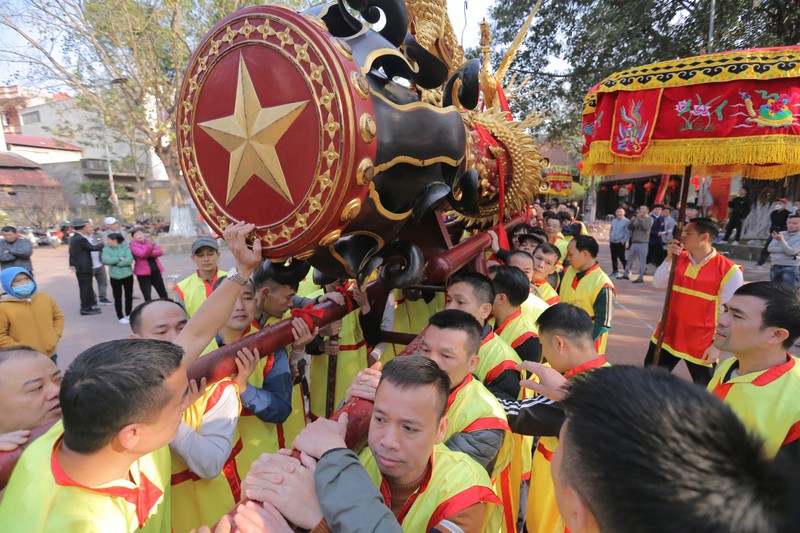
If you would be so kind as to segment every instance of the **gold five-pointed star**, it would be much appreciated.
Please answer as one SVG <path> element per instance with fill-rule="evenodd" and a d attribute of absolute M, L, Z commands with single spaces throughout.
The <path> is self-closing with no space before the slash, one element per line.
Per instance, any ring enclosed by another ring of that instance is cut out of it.
<path fill-rule="evenodd" d="M 230 153 L 226 201 L 226 205 L 230 203 L 247 183 L 253 175 L 257 176 L 289 202 L 293 203 L 275 146 L 304 109 L 309 100 L 262 108 L 257 94 L 243 58 L 240 53 L 234 113 L 229 116 L 203 122 L 198 125 Z"/>

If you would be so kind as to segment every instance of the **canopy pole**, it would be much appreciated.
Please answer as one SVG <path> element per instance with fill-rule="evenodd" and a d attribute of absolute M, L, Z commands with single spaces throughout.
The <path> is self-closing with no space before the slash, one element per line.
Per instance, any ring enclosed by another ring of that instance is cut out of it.
<path fill-rule="evenodd" d="M 671 299 L 674 282 L 676 267 L 676 258 L 672 258 L 665 300 L 661 318 L 658 336 L 652 366 L 658 366 L 660 358 L 664 336 Z M 674 238 L 681 239 L 685 219 L 686 205 L 688 198 L 688 191 L 691 175 L 691 165 L 686 165 L 682 183 L 680 199 L 680 205 L 677 224 L 675 229 Z"/>

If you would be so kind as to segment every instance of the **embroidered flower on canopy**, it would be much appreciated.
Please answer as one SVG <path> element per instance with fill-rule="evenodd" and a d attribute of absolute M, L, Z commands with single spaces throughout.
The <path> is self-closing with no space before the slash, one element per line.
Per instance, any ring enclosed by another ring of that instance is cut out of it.
<path fill-rule="evenodd" d="M 711 109 L 709 105 L 705 105 L 697 104 L 692 109 L 690 113 L 695 116 L 703 116 L 708 117 L 711 113 Z"/>
<path fill-rule="evenodd" d="M 688 100 L 683 100 L 677 103 L 675 107 L 675 110 L 680 114 L 681 114 L 686 111 L 689 107 L 691 100 L 687 99 Z"/>

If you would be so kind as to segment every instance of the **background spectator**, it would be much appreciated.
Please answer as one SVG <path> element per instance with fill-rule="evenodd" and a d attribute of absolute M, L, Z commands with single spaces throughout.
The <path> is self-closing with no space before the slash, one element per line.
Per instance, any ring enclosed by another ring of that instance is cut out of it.
<path fill-rule="evenodd" d="M 162 277 L 163 267 L 158 259 L 164 253 L 156 243 L 155 236 L 151 235 L 149 240 L 141 227 L 132 228 L 133 241 L 130 246 L 133 255 L 135 259 L 134 273 L 137 277 L 141 291 L 145 301 L 151 300 L 151 287 L 155 289 L 160 299 L 167 299 L 168 295 Z"/>
<path fill-rule="evenodd" d="M 50 357 L 56 362 L 56 350 L 64 328 L 64 317 L 59 307 L 53 298 L 47 294 L 37 292 L 37 286 L 29 271 L 19 267 L 4 269 L 0 275 L 0 282 L 5 292 L 0 298 L 0 349 L 18 346 L 28 346 Z"/>
<path fill-rule="evenodd" d="M 33 250 L 31 242 L 23 238 L 19 238 L 16 228 L 12 226 L 5 226 L 0 229 L 3 238 L 0 242 L 0 267 L 4 270 L 11 267 L 21 267 L 31 273 L 33 272 L 31 258 Z"/>
<path fill-rule="evenodd" d="M 120 324 L 128 324 L 130 314 L 132 310 L 133 288 L 133 268 L 134 258 L 130 248 L 121 233 L 111 233 L 107 235 L 108 246 L 102 251 L 102 262 L 109 266 L 109 272 L 117 317 Z M 122 300 L 124 292 L 124 315 Z"/>

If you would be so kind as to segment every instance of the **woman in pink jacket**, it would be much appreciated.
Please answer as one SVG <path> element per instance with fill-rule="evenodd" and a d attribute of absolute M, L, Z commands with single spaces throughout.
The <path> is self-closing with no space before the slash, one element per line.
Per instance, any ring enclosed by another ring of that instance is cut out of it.
<path fill-rule="evenodd" d="M 163 267 L 158 259 L 164 253 L 155 242 L 155 237 L 151 236 L 149 240 L 141 227 L 133 227 L 132 232 L 133 240 L 130 245 L 131 251 L 135 259 L 134 272 L 137 277 L 141 291 L 146 302 L 151 300 L 151 287 L 155 289 L 159 297 L 163 299 L 168 298 L 162 275 Z"/>

